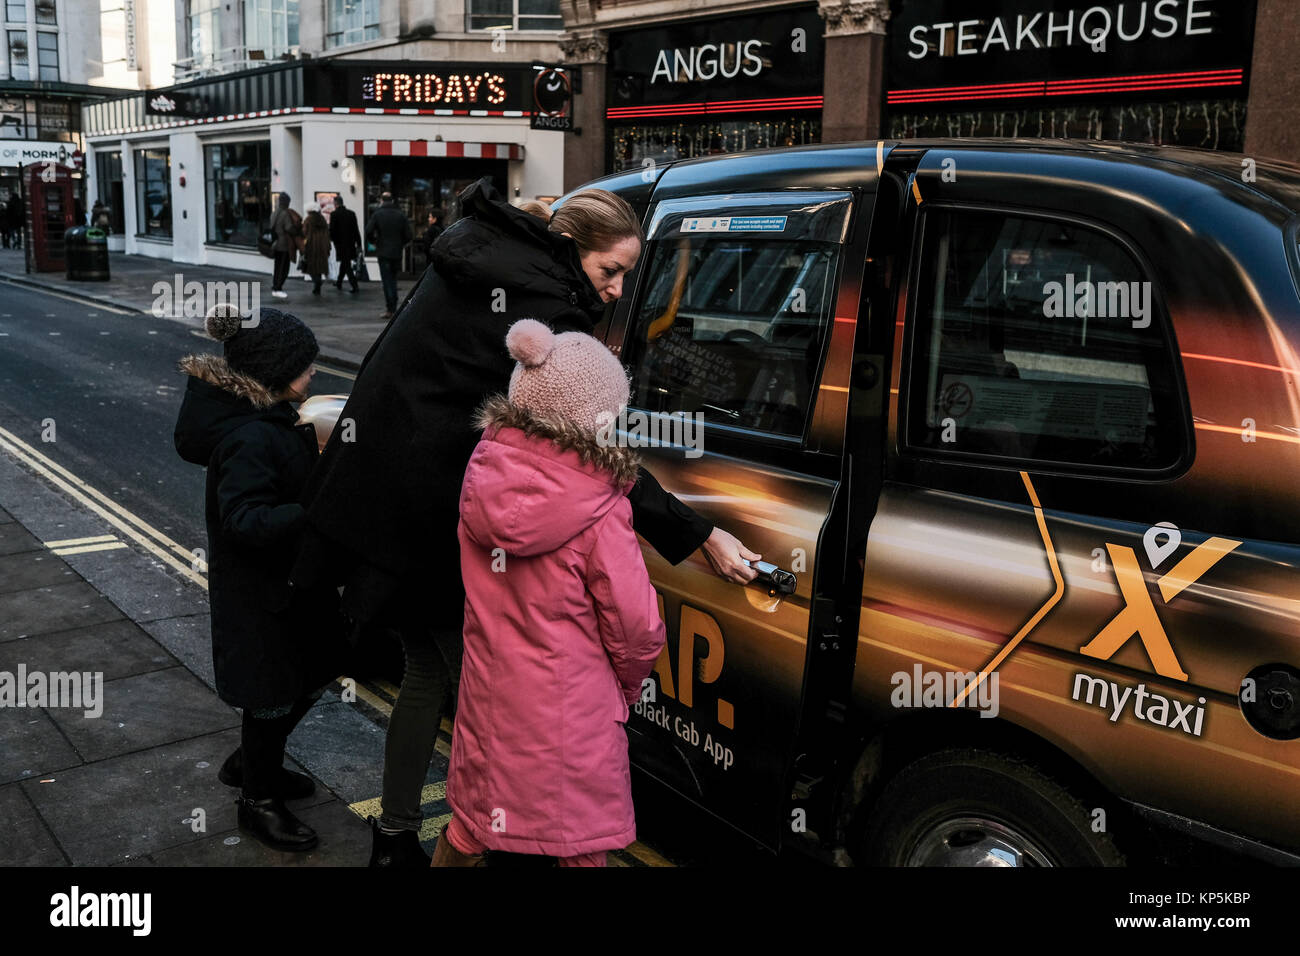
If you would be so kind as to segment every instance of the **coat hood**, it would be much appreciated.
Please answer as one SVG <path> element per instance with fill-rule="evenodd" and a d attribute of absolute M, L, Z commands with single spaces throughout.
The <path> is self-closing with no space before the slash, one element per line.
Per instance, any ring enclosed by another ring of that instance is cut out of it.
<path fill-rule="evenodd" d="M 478 411 L 477 424 L 486 430 L 466 470 L 461 499 L 461 518 L 466 534 L 483 548 L 502 548 L 507 555 L 525 557 L 551 553 L 601 520 L 628 491 L 635 480 L 639 464 L 636 455 L 625 447 L 599 445 L 595 437 L 571 424 L 530 415 L 499 396 L 488 400 Z"/>
<path fill-rule="evenodd" d="M 234 429 L 254 420 L 283 418 L 291 424 L 296 420 L 296 413 L 288 402 L 277 402 L 267 388 L 256 380 L 233 370 L 222 356 L 210 354 L 188 355 L 179 362 L 179 369 L 190 376 L 174 433 L 175 447 L 183 459 L 194 464 L 207 465 L 216 446 Z"/>
<path fill-rule="evenodd" d="M 490 289 L 520 289 L 566 300 L 599 319 L 605 305 L 582 269 L 578 247 L 571 238 L 549 230 L 539 218 L 514 207 L 502 199 L 486 177 L 467 188 L 459 197 L 464 217 L 445 230 L 433 244 L 431 261 L 435 269 L 450 283 Z"/>

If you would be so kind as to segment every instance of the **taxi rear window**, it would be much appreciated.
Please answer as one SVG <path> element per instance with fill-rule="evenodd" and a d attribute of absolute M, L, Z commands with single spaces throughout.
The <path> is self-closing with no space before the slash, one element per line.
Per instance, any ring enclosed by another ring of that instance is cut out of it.
<path fill-rule="evenodd" d="M 935 209 L 926 214 L 915 317 L 907 426 L 907 444 L 927 451 L 1091 467 L 1160 470 L 1176 464 L 1181 452 L 1180 394 L 1152 285 L 1129 252 L 1111 236 L 1069 221 L 983 212 Z"/>

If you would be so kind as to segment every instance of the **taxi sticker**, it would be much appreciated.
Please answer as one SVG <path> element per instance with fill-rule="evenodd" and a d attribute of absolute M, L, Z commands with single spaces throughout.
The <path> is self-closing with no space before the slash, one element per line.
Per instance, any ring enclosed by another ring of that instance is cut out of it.
<path fill-rule="evenodd" d="M 721 216 L 719 217 L 696 217 L 684 218 L 681 223 L 680 232 L 685 233 L 705 232 L 710 233 L 742 232 L 782 232 L 786 228 L 787 216 Z"/>

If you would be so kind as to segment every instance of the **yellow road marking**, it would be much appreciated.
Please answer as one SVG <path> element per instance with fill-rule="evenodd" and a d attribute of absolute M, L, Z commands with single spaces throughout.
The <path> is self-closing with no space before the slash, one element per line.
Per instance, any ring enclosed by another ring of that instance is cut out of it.
<path fill-rule="evenodd" d="M 52 549 L 52 553 L 62 556 L 104 551 L 125 548 L 129 546 L 124 542 L 117 541 L 113 542 L 67 548 Z"/>
<path fill-rule="evenodd" d="M 192 560 L 192 555 L 165 535 L 86 483 L 74 474 L 53 462 L 4 428 L 0 428 L 0 447 L 57 486 L 144 548 L 151 554 L 206 590 L 208 586 L 206 579 L 188 562 L 183 563 L 145 534 L 147 532 L 170 548 Z"/>
<path fill-rule="evenodd" d="M 42 542 L 50 549 L 96 543 L 101 542 L 118 540 L 115 535 L 100 535 L 88 537 Z"/>
<path fill-rule="evenodd" d="M 958 707 L 983 682 L 987 675 L 997 668 L 1028 635 L 1063 596 L 1064 586 L 1055 551 L 1035 489 L 1027 472 L 1021 471 L 1021 476 L 1027 490 L 1044 544 L 1055 585 L 1055 591 L 1011 640 L 982 668 L 975 681 L 967 685 L 949 706 Z"/>

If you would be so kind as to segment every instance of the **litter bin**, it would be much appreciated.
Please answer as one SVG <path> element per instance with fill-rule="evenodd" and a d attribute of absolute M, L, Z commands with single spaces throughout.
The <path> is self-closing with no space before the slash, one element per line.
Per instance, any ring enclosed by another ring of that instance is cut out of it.
<path fill-rule="evenodd" d="M 110 279 L 108 250 L 106 233 L 100 228 L 80 226 L 67 230 L 64 235 L 67 276 L 68 280 L 89 281 L 106 281 Z"/>

